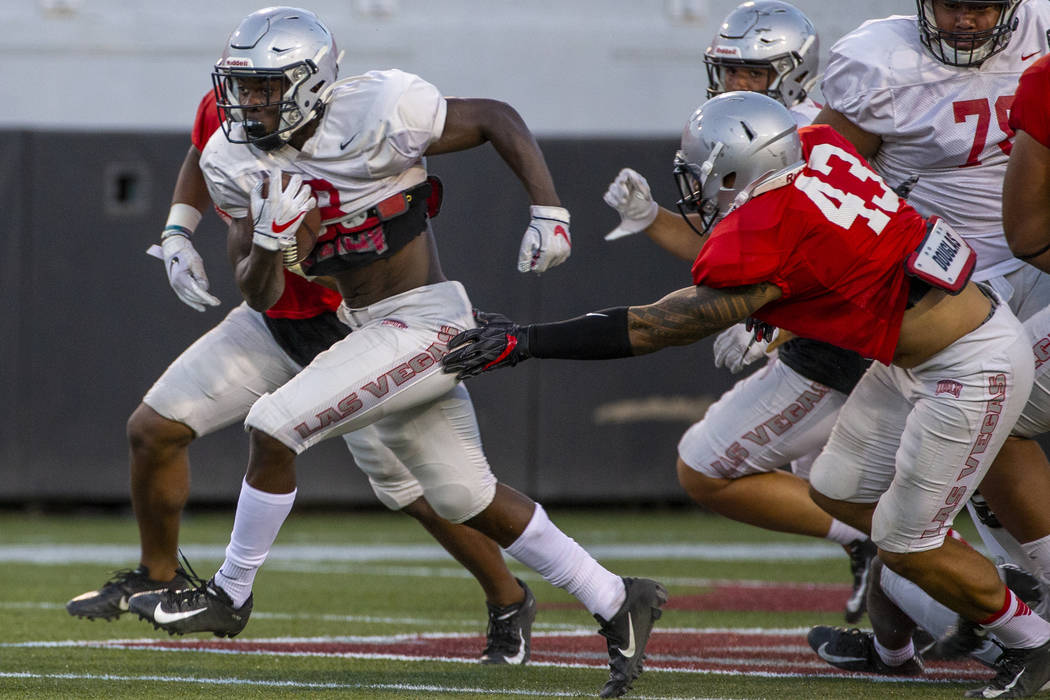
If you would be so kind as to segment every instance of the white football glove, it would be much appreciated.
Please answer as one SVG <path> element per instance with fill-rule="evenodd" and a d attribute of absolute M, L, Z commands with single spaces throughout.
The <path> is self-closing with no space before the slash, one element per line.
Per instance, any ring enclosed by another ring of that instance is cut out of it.
<path fill-rule="evenodd" d="M 519 272 L 533 272 L 540 273 L 565 261 L 571 254 L 571 240 L 569 230 L 570 215 L 568 211 L 562 207 L 534 205 L 530 207 L 531 220 L 522 240 L 519 251 L 518 264 Z"/>
<path fill-rule="evenodd" d="M 309 186 L 304 185 L 301 174 L 291 175 L 287 186 L 282 187 L 282 172 L 275 167 L 269 174 L 269 186 L 268 195 L 264 198 L 262 194 L 263 182 L 261 178 L 251 192 L 251 208 L 254 215 L 253 243 L 266 250 L 277 251 L 289 248 L 296 244 L 296 233 L 306 214 L 316 206 L 316 200 Z"/>
<path fill-rule="evenodd" d="M 205 306 L 216 306 L 221 303 L 219 299 L 208 293 L 209 283 L 200 254 L 194 248 L 188 236 L 176 234 L 165 237 L 160 246 L 154 245 L 147 251 L 150 255 L 163 259 L 170 285 L 180 300 L 192 308 L 200 312 L 205 311 Z"/>
<path fill-rule="evenodd" d="M 767 341 L 755 341 L 753 331 L 748 329 L 744 323 L 738 323 L 723 331 L 716 337 L 713 348 L 716 367 L 724 367 L 734 374 L 738 373 L 744 368 L 764 356 L 768 346 Z"/>
<path fill-rule="evenodd" d="M 603 198 L 606 203 L 620 214 L 621 222 L 617 227 L 605 235 L 604 239 L 609 241 L 640 232 L 649 227 L 657 216 L 658 206 L 652 198 L 650 188 L 645 178 L 631 168 L 624 168 L 609 186 Z"/>

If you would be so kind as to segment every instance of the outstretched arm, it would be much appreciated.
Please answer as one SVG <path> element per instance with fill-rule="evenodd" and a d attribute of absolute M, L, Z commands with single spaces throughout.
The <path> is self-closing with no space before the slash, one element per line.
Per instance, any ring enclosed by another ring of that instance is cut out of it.
<path fill-rule="evenodd" d="M 497 321 L 460 333 L 450 343 L 450 353 L 443 358 L 444 370 L 462 379 L 503 366 L 511 366 L 531 357 L 593 360 L 635 356 L 651 353 L 668 346 L 687 345 L 744 319 L 765 305 L 781 297 L 781 290 L 773 284 L 761 283 L 732 289 L 713 289 L 701 286 L 680 289 L 649 305 L 606 309 L 564 321 L 522 327 L 508 321 Z"/>
<path fill-rule="evenodd" d="M 647 354 L 669 346 L 688 345 L 745 319 L 758 309 L 781 296 L 781 290 L 773 284 L 763 283 L 738 288 L 718 289 L 697 286 L 681 289 L 652 304 L 628 307 L 628 337 L 632 355 Z"/>

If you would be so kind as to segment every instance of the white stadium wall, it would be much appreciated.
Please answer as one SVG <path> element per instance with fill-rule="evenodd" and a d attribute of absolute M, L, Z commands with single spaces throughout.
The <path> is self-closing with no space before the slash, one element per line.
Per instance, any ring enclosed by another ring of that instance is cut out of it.
<path fill-rule="evenodd" d="M 493 97 L 516 105 L 536 133 L 543 135 L 676 135 L 692 110 L 703 100 L 707 83 L 700 57 L 722 18 L 738 3 L 730 0 L 317 0 L 306 4 L 328 23 L 345 55 L 341 74 L 349 75 L 371 69 L 397 67 L 423 76 L 449 95 Z M 0 127 L 186 131 L 226 37 L 242 17 L 266 4 L 241 0 L 181 0 L 175 3 L 158 0 L 0 0 L 0 24 L 5 30 L 0 56 L 4 66 L 5 104 L 0 113 Z M 822 38 L 822 59 L 835 39 L 871 17 L 915 12 L 911 0 L 799 0 L 795 4 L 812 18 Z"/>

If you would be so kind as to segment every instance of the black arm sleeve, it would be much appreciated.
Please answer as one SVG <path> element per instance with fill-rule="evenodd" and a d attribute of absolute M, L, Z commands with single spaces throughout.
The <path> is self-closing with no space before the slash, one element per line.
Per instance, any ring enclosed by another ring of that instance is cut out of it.
<path fill-rule="evenodd" d="M 564 321 L 528 326 L 528 352 L 532 357 L 589 360 L 614 359 L 633 356 L 628 333 L 628 306 L 605 309 Z"/>

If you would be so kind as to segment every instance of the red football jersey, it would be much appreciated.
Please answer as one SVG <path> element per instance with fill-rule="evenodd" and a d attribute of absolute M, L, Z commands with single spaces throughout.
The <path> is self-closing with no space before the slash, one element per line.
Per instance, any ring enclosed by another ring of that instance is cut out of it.
<path fill-rule="evenodd" d="M 833 344 L 887 364 L 892 361 L 910 286 L 903 263 L 923 240 L 926 221 L 887 186 L 846 139 L 825 124 L 799 128 L 805 162 L 789 175 L 782 186 L 761 193 L 732 211 L 714 228 L 693 266 L 694 283 L 717 289 L 770 281 L 782 290 L 783 296 L 755 313 L 756 318 L 804 337 Z"/>
<path fill-rule="evenodd" d="M 285 286 L 283 294 L 272 307 L 265 312 L 267 316 L 274 318 L 300 319 L 313 317 L 325 312 L 336 310 L 342 301 L 341 294 L 286 270 L 284 270 Z M 203 97 L 198 107 L 190 141 L 201 152 L 213 133 L 220 128 L 214 91 L 210 90 Z"/>
<path fill-rule="evenodd" d="M 1010 110 L 1009 125 L 1014 131 L 1022 130 L 1046 147 L 1050 147 L 1050 54 L 1039 59 L 1021 75 L 1016 93 Z"/>

